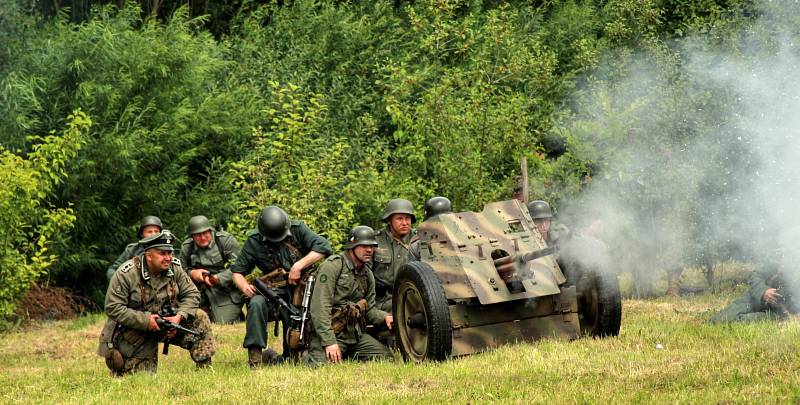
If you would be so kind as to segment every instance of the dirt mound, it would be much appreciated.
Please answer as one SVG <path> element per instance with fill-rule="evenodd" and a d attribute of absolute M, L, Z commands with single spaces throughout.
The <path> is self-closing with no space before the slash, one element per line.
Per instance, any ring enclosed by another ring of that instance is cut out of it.
<path fill-rule="evenodd" d="M 68 289 L 59 287 L 50 286 L 42 287 L 38 285 L 34 285 L 21 301 L 16 310 L 17 315 L 24 320 L 59 320 L 75 318 L 79 314 L 93 310 L 97 310 L 96 305 L 86 298 L 75 294 Z"/>

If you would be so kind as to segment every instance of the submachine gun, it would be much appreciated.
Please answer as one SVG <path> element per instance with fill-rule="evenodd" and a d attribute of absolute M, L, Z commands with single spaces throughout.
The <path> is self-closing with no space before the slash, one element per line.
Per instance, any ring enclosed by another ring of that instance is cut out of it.
<path fill-rule="evenodd" d="M 252 282 L 258 293 L 265 297 L 266 300 L 272 304 L 274 308 L 281 308 L 288 316 L 288 323 L 286 318 L 282 317 L 278 317 L 284 325 L 284 337 L 287 341 L 289 349 L 296 354 L 306 349 L 310 341 L 309 336 L 309 327 L 310 319 L 309 315 L 310 303 L 315 277 L 312 275 L 307 279 L 303 293 L 300 309 L 286 302 L 276 291 L 260 279 L 256 279 Z"/>
<path fill-rule="evenodd" d="M 177 315 L 177 309 L 172 306 L 167 300 L 162 305 L 158 313 L 159 317 L 155 320 L 162 333 L 165 333 L 171 330 L 175 330 L 196 336 L 202 336 L 202 333 L 182 326 L 178 324 L 168 321 L 164 318 Z M 170 342 L 169 338 L 163 339 L 164 346 L 162 352 L 163 355 L 168 355 Z"/>

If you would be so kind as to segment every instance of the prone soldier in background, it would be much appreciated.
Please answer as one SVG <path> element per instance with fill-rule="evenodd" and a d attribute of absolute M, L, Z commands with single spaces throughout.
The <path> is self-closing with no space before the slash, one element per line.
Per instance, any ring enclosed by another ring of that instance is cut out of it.
<path fill-rule="evenodd" d="M 233 236 L 223 231 L 217 231 L 211 226 L 207 217 L 201 215 L 192 217 L 188 222 L 187 233 L 191 236 L 182 243 L 180 255 L 181 264 L 188 273 L 201 293 L 200 308 L 209 308 L 212 321 L 218 323 L 232 323 L 243 320 L 242 307 L 244 303 L 244 297 L 233 281 L 232 273 L 228 267 L 237 257 L 241 249 L 239 244 Z"/>
<path fill-rule="evenodd" d="M 375 238 L 378 244 L 375 250 L 373 272 L 377 286 L 376 302 L 379 309 L 388 312 L 392 311 L 392 290 L 395 278 L 401 266 L 414 258 L 411 251 L 411 241 L 417 232 L 411 227 L 416 221 L 412 203 L 404 199 L 392 199 L 387 204 L 382 220 L 387 224 L 386 228 L 379 231 Z"/>
<path fill-rule="evenodd" d="M 124 250 L 114 262 L 107 268 L 106 275 L 108 280 L 110 281 L 114 273 L 125 261 L 129 260 L 133 257 L 142 254 L 143 250 L 138 241 L 133 243 L 128 244 Z M 163 228 L 162 220 L 155 216 L 146 216 L 141 219 L 137 233 L 139 240 L 161 232 Z"/>
<path fill-rule="evenodd" d="M 708 320 L 713 324 L 722 323 L 785 319 L 800 312 L 800 307 L 792 295 L 792 291 L 798 291 L 799 284 L 797 278 L 791 274 L 780 270 L 780 266 L 776 263 L 772 262 L 760 266 L 752 272 L 749 281 L 750 288 L 749 293 L 733 301 L 725 308 Z"/>
<path fill-rule="evenodd" d="M 303 221 L 291 220 L 284 210 L 276 206 L 268 206 L 262 210 L 257 223 L 258 230 L 251 232 L 245 242 L 240 254 L 231 268 L 234 283 L 247 298 L 246 331 L 243 345 L 248 351 L 248 363 L 252 369 L 258 367 L 265 362 L 272 362 L 278 354 L 272 349 L 263 350 L 267 345 L 267 332 L 266 327 L 270 314 L 280 313 L 285 326 L 290 322 L 286 313 L 279 308 L 274 308 L 245 278 L 256 266 L 269 278 L 273 288 L 282 299 L 299 305 L 298 300 L 302 300 L 301 288 L 295 296 L 295 286 L 302 284 L 300 279 L 310 274 L 309 269 L 318 261 L 330 255 L 332 250 L 329 242 L 309 229 Z M 290 352 L 287 341 L 283 341 L 284 358 L 288 358 Z M 279 281 L 272 275 L 277 275 L 283 279 Z"/>
<path fill-rule="evenodd" d="M 319 268 L 310 308 L 311 319 L 315 333 L 304 361 L 315 365 L 338 362 L 351 357 L 364 360 L 375 358 L 391 359 L 391 355 L 387 348 L 374 338 L 364 332 L 367 323 L 375 325 L 384 324 L 391 330 L 393 319 L 392 315 L 377 308 L 375 298 L 375 281 L 371 270 L 373 253 L 378 243 L 373 229 L 367 226 L 357 226 L 350 231 L 344 254 L 331 255 Z"/>
<path fill-rule="evenodd" d="M 173 234 L 165 230 L 140 240 L 144 252 L 122 264 L 112 277 L 105 297 L 105 309 L 108 319 L 100 335 L 98 353 L 102 357 L 113 374 L 118 376 L 139 371 L 155 372 L 158 364 L 158 341 L 165 341 L 165 355 L 168 343 L 187 349 L 198 367 L 205 367 L 211 365 L 211 359 L 216 350 L 216 344 L 208 315 L 198 308 L 199 292 L 182 269 L 178 260 L 173 257 Z"/>

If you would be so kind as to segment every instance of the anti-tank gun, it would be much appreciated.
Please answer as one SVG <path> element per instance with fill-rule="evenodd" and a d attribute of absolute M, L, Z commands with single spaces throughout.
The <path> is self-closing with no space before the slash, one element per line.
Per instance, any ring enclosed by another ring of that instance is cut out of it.
<path fill-rule="evenodd" d="M 420 260 L 408 263 L 400 269 L 393 287 L 393 309 L 396 339 L 404 358 L 411 361 L 442 360 L 448 357 L 470 354 L 513 342 L 537 340 L 546 337 L 574 339 L 586 334 L 601 336 L 618 334 L 621 307 L 616 277 L 602 283 L 576 285 L 578 280 L 569 280 L 559 266 L 556 247 L 548 246 L 536 229 L 527 209 L 515 200 L 488 203 L 482 211 L 441 214 L 424 222 L 418 229 Z M 598 319 L 603 320 L 600 329 L 603 333 L 595 333 L 596 324 L 589 328 L 581 324 Z M 609 295 L 611 299 L 602 302 L 595 297 Z M 580 276 L 581 280 L 588 280 L 584 271 Z"/>

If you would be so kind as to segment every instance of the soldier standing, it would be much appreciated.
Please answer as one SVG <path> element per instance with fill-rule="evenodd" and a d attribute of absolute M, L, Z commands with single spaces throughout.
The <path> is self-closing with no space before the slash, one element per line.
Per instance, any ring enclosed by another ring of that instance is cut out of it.
<path fill-rule="evenodd" d="M 101 334 L 98 354 L 106 359 L 106 364 L 115 376 L 140 371 L 156 372 L 158 360 L 158 342 L 168 338 L 168 343 L 187 349 L 198 367 L 209 366 L 216 347 L 208 315 L 198 308 L 199 292 L 182 269 L 178 260 L 173 257 L 173 234 L 165 230 L 140 240 L 144 252 L 122 264 L 112 277 L 105 299 L 105 309 L 108 319 Z M 202 336 L 195 336 L 177 330 L 163 331 L 158 324 L 162 317 L 157 313 L 166 306 L 176 309 L 175 315 L 165 316 L 163 320 L 200 332 Z"/>
<path fill-rule="evenodd" d="M 377 286 L 377 305 L 379 309 L 388 312 L 392 311 L 392 290 L 395 278 L 401 266 L 414 258 L 411 249 L 411 241 L 417 232 L 411 227 L 416 221 L 411 201 L 403 199 L 392 199 L 387 204 L 382 220 L 387 224 L 386 228 L 378 232 L 376 238 L 378 245 L 375 250 L 373 271 Z"/>
<path fill-rule="evenodd" d="M 265 275 L 280 269 L 289 269 L 287 280 L 289 285 L 279 289 L 279 295 L 289 302 L 293 287 L 298 284 L 302 275 L 318 261 L 330 255 L 332 251 L 329 241 L 310 230 L 306 224 L 301 221 L 290 219 L 284 210 L 276 206 L 268 206 L 262 210 L 258 220 L 258 231 L 251 232 L 245 242 L 240 254 L 231 268 L 234 283 L 247 298 L 246 331 L 243 346 L 248 349 L 248 364 L 253 368 L 260 366 L 265 356 L 270 361 L 278 355 L 271 348 L 265 353 L 261 353 L 266 346 L 266 325 L 269 320 L 269 314 L 279 310 L 271 307 L 264 297 L 256 294 L 256 288 L 248 283 L 245 277 L 257 266 Z M 284 341 L 284 358 L 290 354 Z"/>
<path fill-rule="evenodd" d="M 181 263 L 197 286 L 201 293 L 201 308 L 210 308 L 212 321 L 218 323 L 234 323 L 243 319 L 242 307 L 245 298 L 233 282 L 233 276 L 228 266 L 237 259 L 240 249 L 240 245 L 233 236 L 223 231 L 217 231 L 211 227 L 208 218 L 202 215 L 193 217 L 189 221 L 187 232 L 190 236 L 183 242 L 180 255 Z"/>
<path fill-rule="evenodd" d="M 392 315 L 377 308 L 375 298 L 375 281 L 371 270 L 373 253 L 378 243 L 373 229 L 367 226 L 357 226 L 351 230 L 346 245 L 344 254 L 331 256 L 320 266 L 310 306 L 310 313 L 315 333 L 310 342 L 310 348 L 305 361 L 314 364 L 335 363 L 348 358 L 366 359 L 377 358 L 390 358 L 391 354 L 386 347 L 363 331 L 367 323 L 376 325 L 385 324 L 390 330 L 393 322 Z"/>
<path fill-rule="evenodd" d="M 120 256 L 107 268 L 106 275 L 110 281 L 114 273 L 125 261 L 129 260 L 133 257 L 141 254 L 143 250 L 138 241 L 133 243 L 128 244 Z M 162 220 L 155 216 L 144 216 L 140 222 L 137 234 L 139 239 L 141 239 L 161 232 L 163 228 Z"/>

